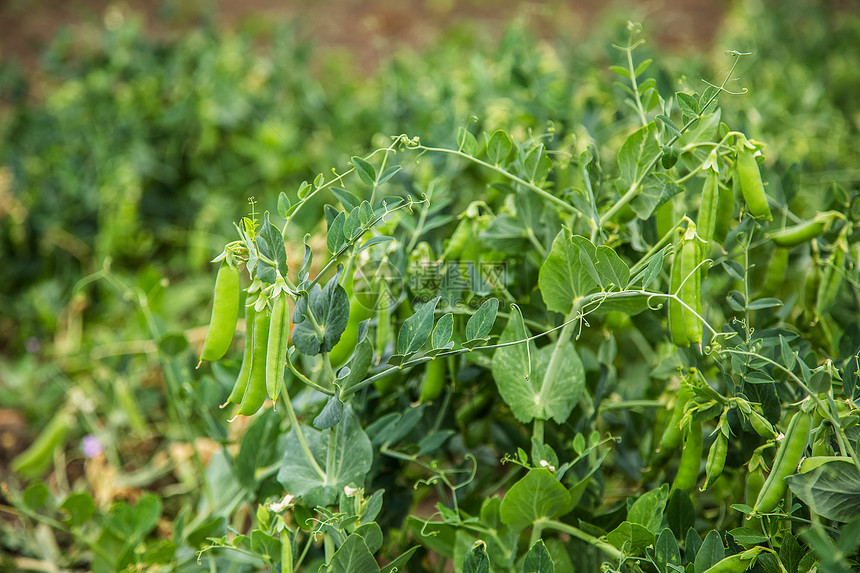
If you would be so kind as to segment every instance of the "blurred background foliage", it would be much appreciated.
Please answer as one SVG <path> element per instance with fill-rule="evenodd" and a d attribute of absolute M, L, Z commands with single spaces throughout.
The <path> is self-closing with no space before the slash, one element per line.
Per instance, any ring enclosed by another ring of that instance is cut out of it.
<path fill-rule="evenodd" d="M 249 195 L 256 198 L 259 210 L 273 209 L 280 190 L 294 197 L 299 184 L 389 142 L 389 136 L 407 132 L 432 145 L 453 145 L 458 127 L 473 121 L 481 132 L 501 128 L 522 134 L 553 132 L 556 150 L 596 144 L 602 157 L 612 157 L 633 125 L 616 107 L 618 87 L 608 67 L 620 57 L 610 44 L 626 36 L 626 20 L 641 20 L 659 66 L 652 69 L 662 92 L 701 87 L 700 78 L 720 77 L 730 65 L 725 50 L 752 52 L 737 71 L 736 91 L 749 90 L 746 95 L 721 99 L 725 121 L 766 144 L 770 190 L 789 203 L 800 216 L 814 214 L 816 198 L 860 185 L 858 162 L 860 59 L 860 11 L 855 3 L 783 1 L 713 2 L 696 14 L 686 2 L 667 2 L 657 18 L 643 7 L 611 5 L 605 12 L 586 2 L 578 12 L 561 3 L 495 6 L 475 0 L 457 11 L 451 2 L 424 3 L 416 18 L 426 17 L 434 33 L 401 22 L 399 42 L 384 42 L 385 17 L 363 31 L 341 26 L 374 7 L 373 3 L 350 2 L 339 12 L 323 2 L 304 18 L 249 16 L 228 27 L 216 9 L 188 11 L 175 2 L 142 14 L 130 7 L 108 6 L 98 20 L 61 31 L 36 58 L 0 55 L 0 283 L 0 407 L 18 439 L 0 444 L 0 467 L 25 446 L 63 402 L 74 400 L 82 415 L 72 435 L 98 434 L 112 466 L 133 473 L 160 448 L 159 436 L 177 437 L 183 414 L 169 411 L 164 398 L 172 351 L 203 339 L 215 267 L 208 262 L 234 234 L 231 222 L 247 212 Z M 181 388 L 204 430 L 178 436 L 187 442 L 193 434 L 226 438 L 223 424 L 215 424 L 218 385 L 209 374 L 199 388 Z M 479 198 L 486 184 L 471 185 L 469 169 L 458 175 L 457 208 Z M 321 229 L 322 206 L 293 228 L 312 233 Z M 67 480 L 82 472 L 78 450 L 70 452 Z M 165 447 L 164 455 L 187 461 L 188 455 Z M 189 384 L 181 368 L 175 379 Z"/>

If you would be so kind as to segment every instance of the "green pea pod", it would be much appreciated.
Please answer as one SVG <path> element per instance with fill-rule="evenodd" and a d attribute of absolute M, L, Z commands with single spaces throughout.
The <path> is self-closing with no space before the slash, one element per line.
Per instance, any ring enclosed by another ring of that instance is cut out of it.
<path fill-rule="evenodd" d="M 775 434 L 773 427 L 769 421 L 756 411 L 751 411 L 747 416 L 747 418 L 754 431 L 761 437 L 769 439 L 773 438 Z"/>
<path fill-rule="evenodd" d="M 843 281 L 845 260 L 845 251 L 837 245 L 823 271 L 817 292 L 815 310 L 819 315 L 829 309 L 835 301 Z"/>
<path fill-rule="evenodd" d="M 23 452 L 12 460 L 11 467 L 14 472 L 27 479 L 37 479 L 50 469 L 54 459 L 53 455 L 56 449 L 62 447 L 73 418 L 72 413 L 65 408 L 58 411 L 44 428 L 33 443 Z"/>
<path fill-rule="evenodd" d="M 673 229 L 678 221 L 675 206 L 675 199 L 671 198 L 665 203 L 654 211 L 657 237 L 662 238 Z"/>
<path fill-rule="evenodd" d="M 468 246 L 475 241 L 473 230 L 473 222 L 471 218 L 463 216 L 460 220 L 446 246 L 442 259 L 446 261 L 450 261 L 457 260 Z"/>
<path fill-rule="evenodd" d="M 716 437 L 710 448 L 706 464 L 706 479 L 700 491 L 705 491 L 721 474 L 724 468 L 728 449 L 728 440 L 724 433 L 718 429 Z"/>
<path fill-rule="evenodd" d="M 719 191 L 718 207 L 716 217 L 714 237 L 717 241 L 721 242 L 725 239 L 734 216 L 735 198 L 738 193 L 736 188 L 738 177 L 733 177 L 731 186 L 720 184 L 718 185 Z"/>
<path fill-rule="evenodd" d="M 791 247 L 799 245 L 809 241 L 817 237 L 828 230 L 835 219 L 843 217 L 841 213 L 834 211 L 820 213 L 814 218 L 766 235 L 777 245 L 783 247 Z"/>
<path fill-rule="evenodd" d="M 750 549 L 737 554 L 726 557 L 707 569 L 704 573 L 742 573 L 752 566 L 756 557 L 765 549 L 760 546 L 755 546 Z"/>
<path fill-rule="evenodd" d="M 753 507 L 755 514 L 767 513 L 773 510 L 782 498 L 786 488 L 785 478 L 794 473 L 806 448 L 811 428 L 812 416 L 801 410 L 794 414 L 791 420 L 775 457 L 773 467 L 760 492 Z"/>
<path fill-rule="evenodd" d="M 257 413 L 265 401 L 267 394 L 266 382 L 268 338 L 271 316 L 267 306 L 261 310 L 257 311 L 254 318 L 253 333 L 253 345 L 251 370 L 248 383 L 242 398 L 237 414 L 248 416 Z"/>
<path fill-rule="evenodd" d="M 752 151 L 747 145 L 746 139 L 742 138 L 737 152 L 736 173 L 739 179 L 740 190 L 749 211 L 754 218 L 768 221 L 772 220 L 772 214 L 768 203 L 768 199 L 763 186 L 760 170 Z"/>
<path fill-rule="evenodd" d="M 702 425 L 701 422 L 692 422 L 686 429 L 684 435 L 684 444 L 678 469 L 672 485 L 673 490 L 678 489 L 686 491 L 691 491 L 695 486 L 699 471 L 703 447 Z"/>
<path fill-rule="evenodd" d="M 779 247 L 775 249 L 768 265 L 768 274 L 762 289 L 763 294 L 772 295 L 778 292 L 782 287 L 785 281 L 789 260 L 789 248 Z"/>
<path fill-rule="evenodd" d="M 685 319 L 683 313 L 683 306 L 676 299 L 669 299 L 668 308 L 668 317 L 671 337 L 675 345 L 681 347 L 688 347 L 690 343 L 687 333 Z M 676 245 L 675 254 L 671 265 L 670 274 L 670 294 L 676 294 L 682 298 L 682 282 L 685 277 L 683 273 L 683 239 Z"/>
<path fill-rule="evenodd" d="M 700 264 L 702 260 L 699 245 L 696 236 L 696 227 L 694 223 L 690 223 L 686 232 L 685 238 L 682 242 L 681 273 L 681 280 L 687 279 L 681 288 L 680 295 L 681 300 L 694 310 L 698 315 L 702 315 L 701 298 L 701 280 L 702 268 Z M 688 309 L 682 307 L 682 312 L 687 340 L 692 344 L 700 344 L 703 339 L 703 324 L 701 319 Z"/>
<path fill-rule="evenodd" d="M 692 389 L 687 383 L 682 383 L 677 398 L 672 414 L 668 421 L 661 437 L 660 448 L 661 451 L 675 449 L 681 445 L 683 437 L 682 431 L 680 426 L 681 420 L 685 412 L 686 406 L 694 394 Z"/>
<path fill-rule="evenodd" d="M 441 393 L 444 388 L 447 370 L 446 364 L 447 358 L 436 358 L 426 364 L 419 397 L 419 402 L 427 402 L 436 399 Z"/>
<path fill-rule="evenodd" d="M 290 318 L 288 312 L 287 295 L 281 292 L 275 300 L 271 314 L 266 354 L 266 373 L 265 377 L 267 396 L 275 402 L 284 386 L 284 376 L 289 335 Z"/>
<path fill-rule="evenodd" d="M 256 313 L 253 301 L 245 306 L 245 345 L 243 353 L 243 357 L 238 376 L 230 395 L 225 403 L 221 406 L 224 407 L 229 403 L 240 404 L 250 379 L 254 347 L 253 340 L 253 330 Z"/>
<path fill-rule="evenodd" d="M 699 236 L 707 247 L 714 238 L 715 234 L 719 200 L 719 174 L 714 170 L 710 168 L 706 170 L 705 180 L 702 193 L 702 198 L 697 221 L 697 227 Z"/>
<path fill-rule="evenodd" d="M 241 289 L 239 268 L 223 260 L 217 274 L 214 292 L 213 308 L 208 331 L 203 346 L 198 367 L 202 361 L 211 361 L 220 360 L 226 353 L 232 341 L 238 319 Z"/>

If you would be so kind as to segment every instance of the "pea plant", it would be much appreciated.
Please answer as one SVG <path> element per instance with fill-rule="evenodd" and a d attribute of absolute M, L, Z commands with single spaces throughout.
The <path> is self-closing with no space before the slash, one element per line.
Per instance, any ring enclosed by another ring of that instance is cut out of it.
<path fill-rule="evenodd" d="M 617 47 L 617 127 L 603 142 L 587 138 L 576 126 L 549 124 L 546 130 L 483 129 L 480 117 L 459 129 L 454 144 L 434 146 L 412 134 L 392 136 L 389 144 L 279 196 L 271 213 L 255 200 L 219 256 L 209 329 L 198 355 L 198 375 L 216 379 L 226 417 L 243 430 L 234 440 L 226 436 L 217 471 L 204 469 L 205 508 L 175 520 L 194 537 L 194 565 L 217 570 L 364 572 L 426 571 L 487 572 L 846 572 L 856 570 L 860 540 L 860 343 L 855 192 L 839 190 L 807 202 L 768 169 L 766 146 L 722 121 L 721 100 L 742 97 L 734 67 L 746 54 L 729 51 L 725 76 L 671 93 L 650 76 L 637 26 L 631 23 L 626 44 Z M 127 549 L 123 567 L 146 562 L 159 547 L 140 548 L 161 508 L 145 497 L 112 517 L 125 528 L 90 543 L 104 563 L 113 563 L 107 541 Z M 14 461 L 16 472 L 38 474 L 45 457 L 36 445 Z M 85 521 L 76 503 L 68 503 L 72 530 Z M 306 225 L 321 208 L 324 231 Z"/>

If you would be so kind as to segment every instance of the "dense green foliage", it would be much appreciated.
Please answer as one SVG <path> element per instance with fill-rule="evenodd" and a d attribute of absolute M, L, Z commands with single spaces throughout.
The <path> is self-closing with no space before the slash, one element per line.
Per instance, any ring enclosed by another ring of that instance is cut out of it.
<path fill-rule="evenodd" d="M 147 39 L 135 22 L 105 31 L 93 45 L 58 42 L 45 56 L 45 76 L 29 95 L 12 73 L 1 76 L 14 100 L 0 118 L 0 251 L 8 278 L 0 288 L 1 404 L 32 419 L 32 444 L 3 470 L 2 567 L 15 571 L 37 560 L 96 571 L 132 570 L 425 571 L 709 571 L 856 571 L 860 506 L 860 294 L 856 151 L 860 120 L 854 101 L 860 18 L 800 4 L 775 11 L 754 1 L 727 14 L 715 54 L 675 61 L 644 44 L 638 25 L 606 24 L 587 42 L 538 42 L 522 28 L 510 28 L 497 45 L 456 32 L 427 52 L 397 54 L 372 73 L 316 58 L 290 28 L 258 36 L 201 30 L 166 45 Z"/>

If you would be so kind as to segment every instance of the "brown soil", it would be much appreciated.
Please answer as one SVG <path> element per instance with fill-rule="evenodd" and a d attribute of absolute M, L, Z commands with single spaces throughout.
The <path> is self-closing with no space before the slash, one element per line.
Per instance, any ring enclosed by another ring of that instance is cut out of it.
<path fill-rule="evenodd" d="M 666 47 L 676 50 L 708 46 L 717 29 L 727 0 L 644 0 L 623 4 L 617 0 L 550 0 L 527 2 L 508 0 L 325 0 L 220 0 L 217 4 L 217 21 L 223 28 L 243 24 L 256 25 L 299 19 L 306 23 L 305 31 L 319 49 L 347 49 L 360 61 L 371 65 L 393 49 L 405 45 L 419 48 L 433 42 L 440 32 L 466 20 L 494 31 L 515 18 L 524 18 L 537 30 L 549 34 L 560 31 L 569 37 L 583 34 L 605 8 L 625 11 L 633 18 L 644 21 L 648 32 Z M 181 0 L 127 0 L 120 2 L 105 0 L 0 0 L 0 59 L 18 61 L 27 70 L 37 66 L 39 52 L 62 30 L 69 27 L 80 30 L 130 11 L 141 14 L 150 33 L 171 36 L 196 25 L 208 13 L 202 8 L 191 8 Z"/>

